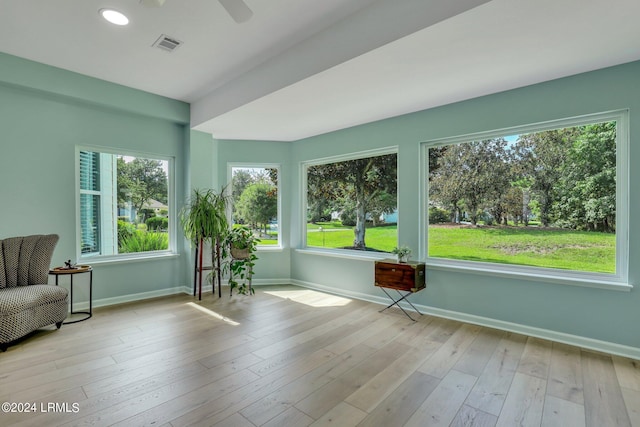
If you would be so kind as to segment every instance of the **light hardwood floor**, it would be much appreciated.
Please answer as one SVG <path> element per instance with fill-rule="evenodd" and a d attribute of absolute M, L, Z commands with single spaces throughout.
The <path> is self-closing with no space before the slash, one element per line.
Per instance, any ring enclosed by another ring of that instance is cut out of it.
<path fill-rule="evenodd" d="M 379 313 L 381 306 L 290 286 L 257 288 L 256 296 L 214 297 L 207 293 L 201 302 L 186 294 L 93 310 L 95 316 L 88 321 L 39 332 L 0 355 L 0 402 L 35 403 L 35 413 L 0 413 L 0 426 L 35 426 L 74 425 L 119 426 L 332 426 L 640 426 L 640 362 L 530 337 L 424 315 L 413 323 L 395 308 Z"/>

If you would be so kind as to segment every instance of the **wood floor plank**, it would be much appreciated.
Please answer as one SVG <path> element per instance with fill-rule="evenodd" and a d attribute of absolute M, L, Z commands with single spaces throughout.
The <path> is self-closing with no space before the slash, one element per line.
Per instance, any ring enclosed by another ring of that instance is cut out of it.
<path fill-rule="evenodd" d="M 34 425 L 58 425 L 70 422 L 82 416 L 87 416 L 135 398 L 140 395 L 180 381 L 195 375 L 201 375 L 204 371 L 202 366 L 194 363 L 165 371 L 158 372 L 153 376 L 146 379 L 125 384 L 121 387 L 109 390 L 95 396 L 79 401 L 80 411 L 78 414 L 63 413 L 49 414 L 43 414 L 38 416 L 33 419 Z"/>
<path fill-rule="evenodd" d="M 272 419 L 268 422 L 261 425 L 264 427 L 279 427 L 283 426 L 292 427 L 305 427 L 310 425 L 315 421 L 312 418 L 300 411 L 294 407 L 289 407 L 286 411 Z"/>
<path fill-rule="evenodd" d="M 513 334 L 507 334 L 500 342 L 475 385 L 468 397 L 466 403 L 475 408 L 496 416 L 500 415 L 505 399 L 510 387 L 522 354 L 523 353 L 526 340 L 525 336 Z"/>
<path fill-rule="evenodd" d="M 215 427 L 255 427 L 255 425 L 247 420 L 238 413 L 234 413 L 234 414 L 227 418 L 215 424 Z"/>
<path fill-rule="evenodd" d="M 364 384 L 388 366 L 395 360 L 413 349 L 411 347 L 401 344 L 392 343 L 374 353 L 357 366 L 353 368 L 296 404 L 296 407 L 316 419 L 359 389 Z"/>
<path fill-rule="evenodd" d="M 332 358 L 325 363 L 288 384 L 274 391 L 263 398 L 242 409 L 241 414 L 256 425 L 262 425 L 309 395 L 353 368 L 359 364 L 374 352 L 372 348 L 362 345 L 354 347 L 350 352 Z"/>
<path fill-rule="evenodd" d="M 99 427 L 111 425 L 179 427 L 186 426 L 355 426 L 438 425 L 483 427 L 520 425 L 547 426 L 640 426 L 640 361 L 427 315 L 410 320 L 399 310 L 380 311 L 382 306 L 289 285 L 257 287 L 254 296 L 219 297 L 208 291 L 200 301 L 189 295 L 174 295 L 95 309 L 91 319 L 56 330 L 54 326 L 41 329 L 0 355 L 0 401 L 78 403 L 79 412 L 0 413 L 0 425 L 14 427 L 92 425 Z"/>
<path fill-rule="evenodd" d="M 538 377 L 516 372 L 511 386 L 508 393 L 502 410 L 498 418 L 496 427 L 505 427 L 520 426 L 524 427 L 533 426 L 540 426 L 542 421 L 545 393 L 546 385 L 546 381 Z"/>
<path fill-rule="evenodd" d="M 551 357 L 547 387 L 547 394 L 582 405 L 584 404 L 583 380 L 580 352 L 579 348 L 559 343 L 553 343 Z"/>
<path fill-rule="evenodd" d="M 358 425 L 367 415 L 367 413 L 344 402 L 341 402 L 324 414 L 313 423 L 310 427 L 350 427 Z"/>
<path fill-rule="evenodd" d="M 210 371 L 207 375 L 185 378 L 175 383 L 147 393 L 139 395 L 134 398 L 110 407 L 86 417 L 82 417 L 68 425 L 94 424 L 113 426 L 117 425 L 126 427 L 132 426 L 156 425 L 168 422 L 178 414 L 185 413 L 192 409 L 206 404 L 229 392 L 237 389 L 255 380 L 257 376 L 248 370 L 243 370 L 217 379 L 218 375 Z"/>
<path fill-rule="evenodd" d="M 517 371 L 524 374 L 537 377 L 545 380 L 548 378 L 548 374 L 551 356 L 552 343 L 550 341 L 532 337 L 528 337 L 522 357 L 518 366 Z"/>
<path fill-rule="evenodd" d="M 461 408 L 468 394 L 478 378 L 452 369 L 443 379 L 417 410 L 413 414 L 404 425 L 407 427 L 419 427 L 427 425 L 435 427 L 443 426 L 444 427 L 449 426 Z"/>
<path fill-rule="evenodd" d="M 455 370 L 479 377 L 485 369 L 486 365 L 497 347 L 501 339 L 505 336 L 505 332 L 493 329 L 489 329 L 483 328 L 478 334 L 467 350 L 462 354 L 460 358 L 454 366 Z"/>
<path fill-rule="evenodd" d="M 636 391 L 640 391 L 640 361 L 613 355 L 612 358 L 618 381 L 621 387 L 627 388 Z"/>
<path fill-rule="evenodd" d="M 392 362 L 352 394 L 344 399 L 345 402 L 368 413 L 370 412 L 385 399 L 402 383 L 411 375 L 415 372 L 418 367 L 437 350 L 437 346 L 433 345 L 430 352 L 424 351 L 409 351 Z"/>
<path fill-rule="evenodd" d="M 623 399 L 625 403 L 630 420 L 632 426 L 636 427 L 640 426 L 640 391 L 624 388 L 622 388 Z"/>
<path fill-rule="evenodd" d="M 157 425 L 173 419 L 177 416 L 187 413 L 196 408 L 210 404 L 230 392 L 240 389 L 255 380 L 258 376 L 247 370 L 240 370 L 232 374 L 224 377 L 217 381 L 209 383 L 203 387 L 195 388 L 188 392 L 149 409 L 143 412 L 138 411 L 136 415 L 123 420 L 116 424 L 124 427 L 133 426 L 147 426 Z"/>
<path fill-rule="evenodd" d="M 430 395 L 436 388 L 440 382 L 437 378 L 419 372 L 408 378 L 390 395 L 367 416 L 363 421 L 358 424 L 359 427 L 390 426 L 403 426 L 411 416 Z"/>
<path fill-rule="evenodd" d="M 576 403 L 553 396 L 548 395 L 545 399 L 542 422 L 540 426 L 547 427 L 585 427 L 585 413 L 584 406 Z"/>
<path fill-rule="evenodd" d="M 586 423 L 588 427 L 605 426 L 617 427 L 622 426 L 626 427 L 631 425 L 630 420 L 612 360 L 610 356 L 583 350 L 581 354 L 581 359 L 583 371 L 584 397 L 585 401 Z"/>
<path fill-rule="evenodd" d="M 464 404 L 452 422 L 450 427 L 494 427 L 497 422 L 497 417 L 482 411 L 476 409 Z"/>
<path fill-rule="evenodd" d="M 273 356 L 305 343 L 332 330 L 344 328 L 344 320 L 340 316 L 330 321 L 320 324 L 317 326 L 268 346 L 254 352 L 258 356 L 266 359 Z"/>
<path fill-rule="evenodd" d="M 324 350 L 320 350 L 314 353 L 306 355 L 274 372 L 258 379 L 250 384 L 235 391 L 231 392 L 214 402 L 199 407 L 188 413 L 171 420 L 171 424 L 182 425 L 211 425 L 217 423 L 248 406 L 321 366 L 336 356 Z"/>
<path fill-rule="evenodd" d="M 457 363 L 467 349 L 475 339 L 481 328 L 480 326 L 468 324 L 462 324 L 450 338 L 430 357 L 418 368 L 418 371 L 439 378 L 444 378 L 452 367 Z"/>
<path fill-rule="evenodd" d="M 100 359 L 73 366 L 68 366 L 61 369 L 55 369 L 36 376 L 31 376 L 21 381 L 19 379 L 11 381 L 3 382 L 3 386 L 10 390 L 10 400 L 15 400 L 23 397 L 26 390 L 40 387 L 44 384 L 49 384 L 79 375 L 85 372 L 89 372 L 107 366 L 116 365 L 111 356 L 106 356 Z"/>
<path fill-rule="evenodd" d="M 381 332 L 379 331 L 392 326 L 398 322 L 396 319 L 384 316 L 377 316 L 377 312 L 375 316 L 372 317 L 373 321 L 368 323 L 357 331 L 338 340 L 323 348 L 336 354 L 342 354 L 355 346 L 375 336 Z"/>

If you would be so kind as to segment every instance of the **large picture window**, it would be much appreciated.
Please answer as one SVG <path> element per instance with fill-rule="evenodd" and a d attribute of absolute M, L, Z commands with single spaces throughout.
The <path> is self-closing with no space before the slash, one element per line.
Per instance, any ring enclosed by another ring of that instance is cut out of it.
<path fill-rule="evenodd" d="M 306 184 L 306 247 L 331 249 L 345 249 L 378 252 L 391 252 L 397 245 L 397 152 L 389 152 L 361 157 L 334 160 L 334 159 L 305 164 Z"/>
<path fill-rule="evenodd" d="M 173 237 L 170 231 L 172 222 L 171 214 L 170 161 L 166 159 L 159 159 L 86 150 L 80 150 L 78 155 L 79 163 L 79 210 L 80 258 L 169 251 Z"/>
<path fill-rule="evenodd" d="M 262 166 L 256 165 L 230 165 L 231 177 L 232 203 L 233 208 L 232 217 L 233 224 L 248 226 L 260 240 L 258 247 L 268 247 L 281 246 L 280 220 L 279 211 L 280 202 L 279 179 L 279 167 L 275 165 Z"/>
<path fill-rule="evenodd" d="M 626 207 L 627 145 L 625 112 L 579 118 L 560 122 L 425 144 L 428 197 L 428 229 L 427 254 L 430 259 L 494 264 L 579 273 L 626 279 Z"/>

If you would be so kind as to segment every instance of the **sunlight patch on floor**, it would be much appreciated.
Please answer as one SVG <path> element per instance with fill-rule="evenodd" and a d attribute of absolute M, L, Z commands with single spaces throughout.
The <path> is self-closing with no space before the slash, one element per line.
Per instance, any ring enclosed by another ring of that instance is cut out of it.
<path fill-rule="evenodd" d="M 311 290 L 288 290 L 286 291 L 266 291 L 263 293 L 275 296 L 280 298 L 287 299 L 313 307 L 327 307 L 344 306 L 350 303 L 351 299 L 323 293 Z"/>
<path fill-rule="evenodd" d="M 192 302 L 190 302 L 186 304 L 201 311 L 215 318 L 223 321 L 231 325 L 236 326 L 240 325 L 240 323 L 234 321 L 211 310 Z"/>

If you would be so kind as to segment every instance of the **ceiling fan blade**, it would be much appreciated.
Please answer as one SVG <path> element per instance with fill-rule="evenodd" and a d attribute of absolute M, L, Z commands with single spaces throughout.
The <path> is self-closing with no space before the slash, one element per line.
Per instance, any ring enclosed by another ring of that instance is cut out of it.
<path fill-rule="evenodd" d="M 221 4 L 236 23 L 242 23 L 248 21 L 253 15 L 252 11 L 243 0 L 218 0 L 220 4 Z"/>

